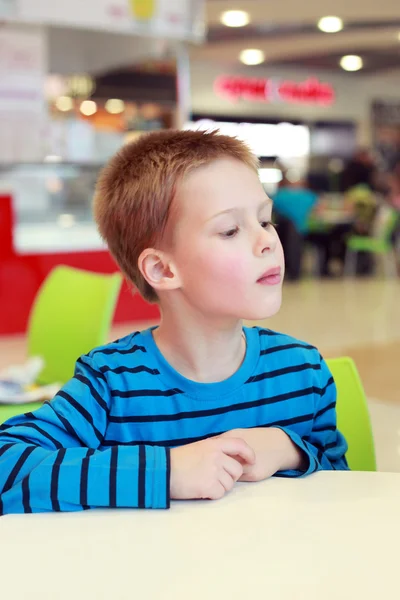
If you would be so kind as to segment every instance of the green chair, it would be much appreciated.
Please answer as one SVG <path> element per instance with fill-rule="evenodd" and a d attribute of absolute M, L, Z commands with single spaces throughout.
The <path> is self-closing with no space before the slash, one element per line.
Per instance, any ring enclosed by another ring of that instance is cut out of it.
<path fill-rule="evenodd" d="M 75 363 L 79 356 L 88 352 L 95 347 L 106 344 L 122 281 L 121 274 L 100 274 L 60 265 L 50 272 L 38 292 L 31 310 L 28 328 L 28 356 L 42 356 L 45 362 L 45 366 L 36 383 L 45 385 L 57 382 L 63 384 L 73 376 Z M 31 411 L 41 405 L 28 403 L 23 405 L 0 405 L 0 423 L 14 415 Z"/>
<path fill-rule="evenodd" d="M 42 401 L 33 403 L 14 405 L 4 405 L 0 404 L 0 425 L 12 417 L 21 414 L 34 411 L 42 406 Z"/>
<path fill-rule="evenodd" d="M 395 277 L 397 274 L 397 263 L 395 251 L 391 240 L 393 232 L 395 231 L 399 217 L 396 211 L 390 207 L 386 206 L 381 206 L 375 219 L 374 231 L 372 236 L 363 236 L 351 235 L 347 241 L 347 248 L 345 264 L 345 273 L 348 275 L 355 275 L 357 255 L 360 252 L 369 252 L 376 256 L 380 256 L 383 260 L 384 271 L 387 277 Z"/>
<path fill-rule="evenodd" d="M 346 456 L 350 469 L 358 471 L 376 471 L 376 461 L 372 429 L 365 394 L 357 369 L 352 359 L 347 357 L 326 360 L 331 371 L 337 387 L 337 415 L 338 427 L 345 437 L 349 447 Z"/>
<path fill-rule="evenodd" d="M 95 347 L 106 343 L 117 301 L 122 280 L 121 274 L 99 274 L 62 265 L 55 268 L 45 280 L 36 297 L 31 311 L 28 328 L 28 356 L 42 356 L 45 361 L 45 366 L 39 377 L 39 384 L 48 384 L 56 382 L 64 383 L 72 377 L 76 360 L 80 355 L 88 352 Z"/>

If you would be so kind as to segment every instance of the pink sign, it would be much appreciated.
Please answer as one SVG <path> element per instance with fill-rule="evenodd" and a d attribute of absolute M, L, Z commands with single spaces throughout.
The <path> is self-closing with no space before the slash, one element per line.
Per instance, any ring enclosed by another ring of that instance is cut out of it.
<path fill-rule="evenodd" d="M 322 83 L 315 77 L 311 77 L 302 82 L 297 82 L 290 80 L 282 80 L 270 78 L 250 78 L 238 76 L 227 76 L 223 75 L 218 77 L 215 82 L 214 87 L 215 93 L 234 102 L 240 99 L 243 99 L 255 102 L 281 102 L 303 104 L 310 104 L 328 106 L 333 104 L 335 100 L 335 92 L 333 86 L 327 83 Z"/>

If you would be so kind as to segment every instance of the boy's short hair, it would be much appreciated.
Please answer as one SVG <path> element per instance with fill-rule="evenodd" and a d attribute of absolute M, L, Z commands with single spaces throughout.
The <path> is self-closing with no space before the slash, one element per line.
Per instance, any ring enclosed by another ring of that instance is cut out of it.
<path fill-rule="evenodd" d="M 143 135 L 138 140 L 123 147 L 110 161 L 102 171 L 98 180 L 94 200 L 94 215 L 101 235 L 107 243 L 111 253 L 127 277 L 136 287 L 142 296 L 149 302 L 157 302 L 158 298 L 156 292 L 143 277 L 138 267 L 138 260 L 144 249 L 156 246 L 161 241 L 171 211 L 171 207 L 180 181 L 190 172 L 219 158 L 232 158 L 240 161 L 256 171 L 258 167 L 258 160 L 244 143 L 235 138 L 220 134 L 216 132 L 166 130 Z"/>

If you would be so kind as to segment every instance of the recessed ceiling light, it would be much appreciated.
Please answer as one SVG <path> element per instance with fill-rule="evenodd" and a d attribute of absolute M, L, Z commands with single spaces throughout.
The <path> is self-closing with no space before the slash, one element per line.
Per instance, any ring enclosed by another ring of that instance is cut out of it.
<path fill-rule="evenodd" d="M 319 20 L 317 25 L 320 30 L 327 33 L 335 33 L 341 31 L 343 28 L 343 23 L 342 19 L 336 16 L 325 16 Z"/>
<path fill-rule="evenodd" d="M 110 113 L 111 114 L 120 114 L 124 112 L 125 108 L 125 104 L 122 100 L 118 99 L 110 99 L 106 102 L 105 107 L 106 111 Z"/>
<path fill-rule="evenodd" d="M 60 111 L 63 112 L 67 112 L 73 109 L 74 104 L 72 98 L 67 96 L 61 96 L 56 99 L 55 104 L 56 108 Z"/>
<path fill-rule="evenodd" d="M 80 107 L 80 110 L 82 114 L 86 116 L 90 116 L 94 115 L 97 111 L 97 106 L 96 102 L 89 100 L 85 100 L 87 101 L 83 101 Z"/>
<path fill-rule="evenodd" d="M 349 71 L 357 71 L 363 68 L 363 61 L 361 57 L 357 55 L 347 55 L 342 57 L 340 61 L 340 65 L 344 70 Z"/>
<path fill-rule="evenodd" d="M 265 55 L 263 51 L 258 49 L 246 49 L 240 52 L 239 58 L 241 62 L 247 65 L 257 65 L 262 63 L 265 59 Z"/>
<path fill-rule="evenodd" d="M 248 25 L 250 21 L 250 17 L 248 13 L 244 11 L 240 10 L 231 10 L 223 12 L 220 19 L 222 24 L 229 27 L 242 27 Z"/>

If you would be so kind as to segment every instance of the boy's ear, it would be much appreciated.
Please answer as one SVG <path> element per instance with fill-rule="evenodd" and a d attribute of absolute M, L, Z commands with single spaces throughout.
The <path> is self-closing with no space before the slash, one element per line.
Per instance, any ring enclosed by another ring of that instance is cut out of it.
<path fill-rule="evenodd" d="M 138 266 L 141 273 L 149 285 L 157 291 L 171 290 L 179 288 L 181 284 L 179 275 L 173 263 L 166 253 L 152 248 L 147 248 L 140 254 L 138 261 Z"/>

